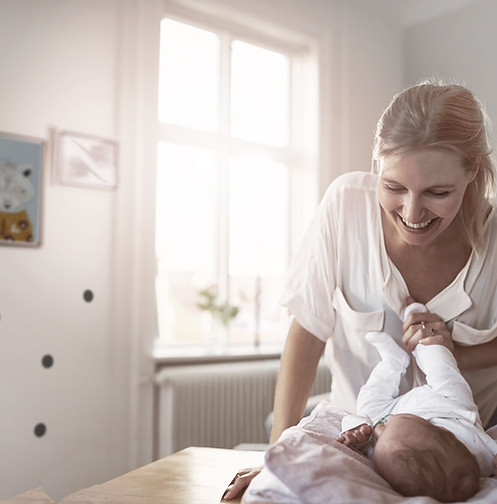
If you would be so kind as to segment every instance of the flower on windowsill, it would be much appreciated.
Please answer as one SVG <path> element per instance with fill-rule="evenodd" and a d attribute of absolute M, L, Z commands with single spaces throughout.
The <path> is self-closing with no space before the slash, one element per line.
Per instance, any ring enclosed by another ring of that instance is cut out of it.
<path fill-rule="evenodd" d="M 232 320 L 239 314 L 239 308 L 231 304 L 227 301 L 223 303 L 218 303 L 218 292 L 216 287 L 212 286 L 199 291 L 199 295 L 200 299 L 197 304 L 198 308 L 210 312 L 213 318 L 217 318 L 223 325 L 227 326 L 231 320 Z"/>

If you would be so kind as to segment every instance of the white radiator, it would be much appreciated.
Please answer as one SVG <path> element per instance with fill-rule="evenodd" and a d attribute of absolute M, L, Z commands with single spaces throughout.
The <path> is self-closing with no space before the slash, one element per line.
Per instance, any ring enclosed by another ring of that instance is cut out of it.
<path fill-rule="evenodd" d="M 158 386 L 157 431 L 158 457 L 161 458 L 189 446 L 203 446 L 225 448 L 231 448 L 243 443 L 268 443 L 264 422 L 267 416 L 272 411 L 276 379 L 280 360 L 262 360 L 245 362 L 165 367 L 157 373 L 156 380 Z M 329 370 L 320 362 L 312 394 L 329 392 L 331 380 Z"/>

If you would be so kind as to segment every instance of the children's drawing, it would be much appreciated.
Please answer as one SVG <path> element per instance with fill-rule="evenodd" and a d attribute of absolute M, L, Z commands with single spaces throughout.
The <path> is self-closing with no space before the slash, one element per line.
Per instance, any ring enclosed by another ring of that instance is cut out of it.
<path fill-rule="evenodd" d="M 14 135 L 0 133 L 0 244 L 15 245 L 40 245 L 40 219 L 43 153 L 43 141 Z"/>

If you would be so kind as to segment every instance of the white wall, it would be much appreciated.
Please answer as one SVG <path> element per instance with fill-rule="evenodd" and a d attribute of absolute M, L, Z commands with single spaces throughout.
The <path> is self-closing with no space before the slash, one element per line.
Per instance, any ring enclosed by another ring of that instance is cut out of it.
<path fill-rule="evenodd" d="M 343 157 L 340 167 L 340 173 L 355 170 L 369 171 L 371 167 L 371 153 L 375 127 L 380 116 L 394 94 L 400 90 L 403 81 L 402 70 L 403 53 L 402 36 L 402 28 L 398 20 L 398 14 L 395 4 L 396 0 L 356 0 L 350 1 L 344 0 L 344 23 L 340 61 L 341 86 L 340 94 L 333 96 L 342 103 L 342 117 L 338 120 L 334 120 L 335 132 L 341 128 Z"/>
<path fill-rule="evenodd" d="M 406 31 L 405 42 L 406 53 L 405 68 L 406 84 L 412 84 L 421 78 L 433 76 L 461 81 L 471 88 L 486 105 L 488 113 L 494 124 L 497 124 L 497 67 L 495 63 L 495 48 L 497 44 L 497 32 L 494 27 L 497 16 L 497 3 L 492 0 L 482 0 L 461 8 L 445 16 L 412 26 Z"/>
<path fill-rule="evenodd" d="M 43 193 L 42 246 L 31 249 L 0 246 L 0 461 L 0 499 L 42 484 L 53 498 L 151 461 L 152 408 L 150 378 L 151 367 L 150 350 L 155 331 L 153 237 L 153 138 L 148 137 L 146 124 L 154 115 L 154 97 L 147 94 L 154 72 L 158 33 L 150 26 L 162 6 L 162 0 L 0 0 L 0 130 L 44 138 L 51 149 L 50 129 L 71 130 L 116 138 L 120 143 L 119 186 L 115 192 L 65 186 L 53 182 L 51 156 L 46 160 Z M 369 170 L 373 129 L 378 116 L 402 82 L 400 32 L 387 0 L 377 0 L 374 10 L 366 0 L 201 0 L 203 8 L 226 12 L 274 28 L 284 22 L 291 32 L 315 39 L 321 60 L 320 96 L 321 193 L 334 176 L 351 169 Z M 45 422 L 48 432 L 41 439 L 32 434 L 35 424 Z M 53 355 L 56 364 L 48 370 L 40 362 L 45 354 Z M 82 300 L 85 289 L 91 289 L 96 297 L 90 304 Z"/>
<path fill-rule="evenodd" d="M 54 127 L 110 137 L 116 136 L 117 75 L 119 20 L 119 1 L 79 0 L 0 0 L 0 131 L 34 136 L 48 140 L 43 187 L 42 244 L 39 248 L 0 247 L 0 402 L 2 412 L 0 416 L 0 498 L 44 483 L 56 494 L 69 482 L 65 475 L 69 468 L 78 471 L 81 465 L 91 468 L 87 475 L 89 481 L 105 476 L 114 469 L 108 462 L 106 441 L 111 434 L 112 396 L 113 306 L 115 245 L 115 218 L 116 192 L 62 186 L 53 182 L 50 131 Z M 37 438 L 32 431 L 38 422 L 46 423 L 47 431 L 45 437 Z M 45 353 L 54 356 L 54 366 L 46 370 L 40 363 Z M 83 301 L 83 291 L 93 290 L 94 300 L 90 303 Z M 122 390 L 128 388 L 127 383 L 121 383 Z"/>

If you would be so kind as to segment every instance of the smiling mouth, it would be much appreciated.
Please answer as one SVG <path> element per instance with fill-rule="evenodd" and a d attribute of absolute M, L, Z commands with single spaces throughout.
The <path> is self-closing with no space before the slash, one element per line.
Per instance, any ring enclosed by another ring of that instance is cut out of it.
<path fill-rule="evenodd" d="M 407 221 L 401 216 L 399 215 L 400 218 L 405 227 L 412 230 L 419 230 L 427 228 L 435 219 L 431 219 L 423 222 L 417 223 L 411 223 Z"/>

